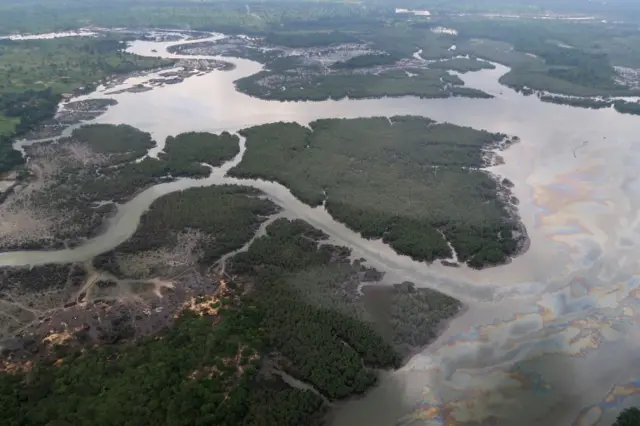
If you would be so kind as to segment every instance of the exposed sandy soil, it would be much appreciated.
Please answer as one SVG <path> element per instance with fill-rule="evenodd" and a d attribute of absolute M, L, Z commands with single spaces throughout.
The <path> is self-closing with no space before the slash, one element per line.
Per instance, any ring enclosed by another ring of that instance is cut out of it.
<path fill-rule="evenodd" d="M 122 258 L 122 269 L 136 273 L 138 277 L 120 279 L 107 272 L 95 270 L 89 261 L 81 265 L 50 265 L 32 269 L 22 268 L 4 268 L 0 270 L 5 276 L 0 285 L 0 371 L 27 368 L 35 358 L 58 356 L 58 352 L 98 344 L 133 341 L 161 330 L 174 322 L 177 313 L 191 306 L 188 301 L 195 301 L 218 293 L 221 278 L 215 271 L 203 272 L 196 267 L 197 257 L 196 246 L 204 235 L 194 231 L 187 231 L 180 234 L 175 250 L 165 249 Z M 163 275 L 150 276 L 151 272 Z"/>
<path fill-rule="evenodd" d="M 171 271 L 182 270 L 196 265 L 199 257 L 198 248 L 208 236 L 199 230 L 186 230 L 177 234 L 177 241 L 174 247 L 123 255 L 121 254 L 115 255 L 121 271 L 124 275 L 139 278 L 146 278 L 154 275 L 159 276 L 165 275 Z"/>
<path fill-rule="evenodd" d="M 108 163 L 108 156 L 95 153 L 85 144 L 68 141 L 63 143 L 37 144 L 26 148 L 30 158 L 28 165 L 30 176 L 28 180 L 17 186 L 14 192 L 8 196 L 0 206 L 0 250 L 7 250 L 27 248 L 38 248 L 61 247 L 69 243 L 65 237 L 79 233 L 85 228 L 92 227 L 101 222 L 98 217 L 87 220 L 77 220 L 86 216 L 86 212 L 81 212 L 73 202 L 67 202 L 61 197 L 56 195 L 61 187 L 59 178 L 67 173 L 63 169 L 96 166 Z"/>

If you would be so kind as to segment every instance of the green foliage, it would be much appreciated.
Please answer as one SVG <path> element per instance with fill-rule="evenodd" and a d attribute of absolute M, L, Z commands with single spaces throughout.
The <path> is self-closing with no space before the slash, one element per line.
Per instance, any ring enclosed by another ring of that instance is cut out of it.
<path fill-rule="evenodd" d="M 508 190 L 489 174 L 477 169 L 487 165 L 485 150 L 493 146 L 505 136 L 415 117 L 391 117 L 392 126 L 387 118 L 319 120 L 311 123 L 311 130 L 296 124 L 277 123 L 254 127 L 243 131 L 247 139 L 248 150 L 239 166 L 231 171 L 232 175 L 273 180 L 288 186 L 298 198 L 311 205 L 320 205 L 326 198 L 326 207 L 335 218 L 367 237 L 382 238 L 400 252 L 427 261 L 448 257 L 451 253 L 442 234 L 453 245 L 461 261 L 476 267 L 499 263 L 517 252 L 518 240 L 514 232 L 519 224 L 503 198 Z"/>
<path fill-rule="evenodd" d="M 452 59 L 440 61 L 429 64 L 430 69 L 438 69 L 451 70 L 463 73 L 479 71 L 483 69 L 495 69 L 494 65 L 488 62 L 469 58 L 454 58 Z"/>
<path fill-rule="evenodd" d="M 236 255 L 231 266 L 232 272 L 253 275 L 257 282 L 254 287 L 256 304 L 266 313 L 263 325 L 275 351 L 287 358 L 286 370 L 295 377 L 312 384 L 322 393 L 331 398 L 341 398 L 364 391 L 377 381 L 375 374 L 363 367 L 363 363 L 377 367 L 391 367 L 399 365 L 399 358 L 395 351 L 370 324 L 327 306 L 310 305 L 304 293 L 314 290 L 312 282 L 300 281 L 300 272 L 328 266 L 331 262 L 336 248 L 331 246 L 319 248 L 317 238 L 324 237 L 302 221 L 279 219 L 267 228 L 267 235 L 259 238 L 252 244 L 247 252 Z"/>
<path fill-rule="evenodd" d="M 149 133 L 141 131 L 129 125 L 94 124 L 86 125 L 74 130 L 72 134 L 71 138 L 79 142 L 88 145 L 95 153 L 118 157 L 115 162 L 121 162 L 134 160 L 141 157 L 146 154 L 148 150 L 152 148 L 156 145 Z"/>
<path fill-rule="evenodd" d="M 618 100 L 612 103 L 617 112 L 637 115 L 640 115 L 640 103 L 636 102 L 632 102 L 626 101 Z"/>
<path fill-rule="evenodd" d="M 559 96 L 549 95 L 544 94 L 539 96 L 539 99 L 544 102 L 548 102 L 565 105 L 569 105 L 575 107 L 590 108 L 595 109 L 608 108 L 615 104 L 611 101 L 588 98 L 579 98 Z"/>
<path fill-rule="evenodd" d="M 181 134 L 175 137 L 171 136 L 167 138 L 164 151 L 159 157 L 171 163 L 205 163 L 214 167 L 218 167 L 238 154 L 239 150 L 239 141 L 238 137 L 225 131 L 221 135 L 217 135 L 205 132 L 190 132 Z"/>
<path fill-rule="evenodd" d="M 0 92 L 50 89 L 57 94 L 73 91 L 81 87 L 93 84 L 109 76 L 168 65 L 173 62 L 156 58 L 145 58 L 123 52 L 122 37 L 114 35 L 101 37 L 72 37 L 52 39 L 12 41 L 1 45 L 0 70 L 2 74 L 0 81 Z"/>
<path fill-rule="evenodd" d="M 81 88 L 85 91 L 93 84 L 111 75 L 169 65 L 171 61 L 138 57 L 121 51 L 123 46 L 118 37 L 78 37 L 44 40 L 4 41 L 0 46 L 0 120 L 5 123 L 7 119 L 12 119 L 11 124 L 0 133 L 0 172 L 9 170 L 23 163 L 21 155 L 11 147 L 13 139 L 23 135 L 41 122 L 52 117 L 55 113 L 62 93 L 75 91 Z"/>
<path fill-rule="evenodd" d="M 520 90 L 525 87 L 538 90 L 577 96 L 619 95 L 632 94 L 633 90 L 617 84 L 614 80 L 616 74 L 612 66 L 609 53 L 615 55 L 617 63 L 628 63 L 623 58 L 631 56 L 629 49 L 625 49 L 623 41 L 630 36 L 624 26 L 614 26 L 598 23 L 578 23 L 555 21 L 544 22 L 540 20 L 507 20 L 453 19 L 449 24 L 459 30 L 461 52 L 473 54 L 503 63 L 513 67 L 511 71 L 501 79 L 501 83 Z M 527 59 L 525 54 L 533 56 Z"/>
<path fill-rule="evenodd" d="M 330 66 L 334 69 L 352 69 L 372 67 L 382 65 L 388 65 L 393 64 L 401 58 L 388 54 L 366 54 L 351 58 L 345 61 L 339 61 Z"/>
<path fill-rule="evenodd" d="M 479 90 L 457 86 L 463 84 L 461 80 L 450 75 L 446 71 L 438 70 L 406 69 L 414 75 L 410 76 L 403 70 L 392 70 L 378 73 L 356 74 L 333 73 L 329 74 L 315 73 L 304 73 L 300 76 L 285 79 L 282 85 L 271 86 L 263 84 L 261 80 L 273 76 L 278 77 L 281 72 L 263 71 L 235 82 L 239 90 L 252 96 L 272 100 L 310 100 L 317 101 L 329 99 L 341 99 L 348 97 L 352 99 L 373 98 L 385 96 L 395 97 L 406 96 L 415 96 L 423 98 L 446 98 L 452 96 L 461 96 L 479 98 L 488 98 L 492 96 Z"/>
<path fill-rule="evenodd" d="M 615 422 L 612 426 L 636 426 L 640 425 L 640 409 L 635 407 L 631 407 L 624 410 L 618 415 Z"/>
<path fill-rule="evenodd" d="M 141 218 L 139 227 L 131 238 L 117 247 L 111 252 L 101 256 L 95 261 L 103 267 L 111 263 L 111 270 L 115 267 L 113 254 L 124 254 L 175 246 L 177 234 L 188 229 L 201 231 L 209 236 L 199 249 L 201 262 L 205 263 L 215 261 L 224 254 L 239 248 L 249 240 L 266 216 L 272 214 L 277 210 L 274 204 L 267 200 L 255 197 L 260 193 L 247 187 L 225 186 L 192 188 L 181 192 L 168 194 L 156 200 Z"/>
<path fill-rule="evenodd" d="M 84 126 L 74 131 L 72 140 L 86 144 L 96 153 L 109 155 L 108 166 L 101 168 L 97 176 L 87 179 L 84 172 L 79 173 L 75 179 L 70 175 L 66 183 L 75 182 L 76 197 L 89 201 L 114 200 L 123 200 L 140 190 L 164 180 L 170 180 L 181 177 L 202 178 L 209 176 L 210 168 L 200 163 L 205 163 L 215 167 L 233 158 L 239 152 L 239 140 L 237 136 L 224 132 L 220 135 L 203 132 L 190 132 L 167 138 L 164 151 L 158 159 L 148 157 L 138 162 L 132 162 L 142 157 L 155 145 L 150 134 L 126 125 L 95 124 Z"/>
<path fill-rule="evenodd" d="M 31 90 L 20 92 L 0 93 L 0 117 L 6 124 L 0 133 L 0 172 L 4 172 L 12 169 L 23 162 L 21 154 L 12 148 L 12 139 L 26 133 L 41 121 L 51 117 L 55 114 L 60 97 L 49 89 L 39 91 Z"/>
<path fill-rule="evenodd" d="M 322 409 L 322 400 L 311 392 L 292 389 L 273 379 L 268 380 L 257 375 L 265 340 L 261 331 L 261 316 L 259 311 L 243 309 L 242 305 L 232 301 L 224 306 L 214 325 L 213 318 L 184 315 L 158 339 L 150 338 L 128 347 L 118 348 L 107 346 L 69 357 L 59 366 L 41 365 L 27 376 L 0 374 L 0 403 L 3 409 L 3 423 L 9 426 L 65 424 L 91 424 L 99 426 L 134 425 L 138 426 L 167 424 L 176 425 L 277 425 L 293 426 L 312 423 Z M 241 353 L 256 354 L 252 357 L 240 357 Z"/>

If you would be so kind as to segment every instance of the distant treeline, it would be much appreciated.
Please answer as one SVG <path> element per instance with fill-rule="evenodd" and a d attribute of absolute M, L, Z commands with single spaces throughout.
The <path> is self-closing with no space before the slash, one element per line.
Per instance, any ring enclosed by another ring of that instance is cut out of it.
<path fill-rule="evenodd" d="M 620 113 L 627 114 L 640 115 L 640 102 L 636 102 L 621 100 L 612 100 L 588 98 L 576 98 L 550 95 L 546 94 L 539 95 L 539 97 L 542 101 L 571 106 L 578 107 L 596 109 L 608 108 L 612 107 Z"/>
<path fill-rule="evenodd" d="M 288 32 L 286 33 L 272 32 L 266 35 L 265 41 L 270 44 L 295 48 L 302 48 L 322 46 L 327 46 L 339 44 L 359 42 L 359 39 L 349 34 L 338 31 L 329 31 L 325 32 Z"/>
<path fill-rule="evenodd" d="M 364 68 L 385 65 L 389 65 L 394 63 L 401 59 L 398 55 L 386 54 L 369 54 L 356 56 L 345 61 L 339 61 L 330 66 L 335 69 L 347 69 Z"/>

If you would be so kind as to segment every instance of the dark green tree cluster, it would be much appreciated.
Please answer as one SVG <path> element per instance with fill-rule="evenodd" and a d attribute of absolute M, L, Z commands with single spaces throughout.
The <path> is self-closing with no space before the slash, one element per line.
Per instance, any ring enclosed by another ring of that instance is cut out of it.
<path fill-rule="evenodd" d="M 97 426 L 146 425 L 175 425 L 268 426 L 275 425 L 292 426 L 317 424 L 323 409 L 323 400 L 311 392 L 290 388 L 277 380 L 258 374 L 267 342 L 262 331 L 262 313 L 258 310 L 247 309 L 237 300 L 222 301 L 218 317 L 214 318 L 184 314 L 173 327 L 157 338 L 149 338 L 127 347 L 107 346 L 68 356 L 59 366 L 43 363 L 28 374 L 0 374 L 0 404 L 4 426 L 93 424 Z"/>
<path fill-rule="evenodd" d="M 4 172 L 10 170 L 23 163 L 23 159 L 20 153 L 12 148 L 12 143 L 14 138 L 19 137 L 31 130 L 38 124 L 43 121 L 50 118 L 55 114 L 60 97 L 58 94 L 55 94 L 49 89 L 38 91 L 30 90 L 23 92 L 12 92 L 0 93 L 0 115 L 18 121 L 13 130 L 5 134 L 0 134 L 0 172 Z"/>
<path fill-rule="evenodd" d="M 74 131 L 70 140 L 86 144 L 96 153 L 108 155 L 107 166 L 99 168 L 99 174 L 85 168 L 67 173 L 69 176 L 59 178 L 66 184 L 76 183 L 66 187 L 67 191 L 75 191 L 75 197 L 82 201 L 125 200 L 136 192 L 158 182 L 171 180 L 182 177 L 201 178 L 209 176 L 210 168 L 202 163 L 216 167 L 233 158 L 239 151 L 239 140 L 237 136 L 224 132 L 220 135 L 203 132 L 191 132 L 168 137 L 165 144 L 164 152 L 159 154 L 158 159 L 149 157 L 137 162 L 132 161 L 143 157 L 155 144 L 150 134 L 126 125 L 95 124 L 82 127 Z"/>
<path fill-rule="evenodd" d="M 375 368 L 392 368 L 399 365 L 401 358 L 374 323 L 309 300 L 307 294 L 314 291 L 315 282 L 302 279 L 304 271 L 343 265 L 349 253 L 343 248 L 318 243 L 327 236 L 303 221 L 278 219 L 245 252 L 235 255 L 228 270 L 236 277 L 216 299 L 200 297 L 197 303 L 210 303 L 218 312 L 212 317 L 183 313 L 173 326 L 160 334 L 124 345 L 102 342 L 102 346 L 71 353 L 67 350 L 54 351 L 63 359 L 39 361 L 31 372 L 14 374 L 0 373 L 0 405 L 3 422 L 9 426 L 85 424 L 104 426 L 169 424 L 173 425 L 272 426 L 320 425 L 326 409 L 323 398 L 314 392 L 291 387 L 278 378 L 280 370 L 311 385 L 326 398 L 337 399 L 364 392 L 376 382 Z M 142 219 L 140 228 L 131 240 L 115 251 L 143 250 L 167 243 L 163 236 L 185 228 L 199 229 L 222 241 L 235 229 L 250 230 L 252 225 L 238 220 L 241 215 L 256 215 L 272 213 L 272 206 L 254 208 L 249 201 L 257 192 L 236 186 L 193 189 L 161 198 Z M 413 304 L 385 298 L 385 302 L 374 307 L 394 319 L 406 310 L 413 311 Z M 429 294 L 427 303 L 436 311 L 450 302 L 438 294 Z M 63 282 L 70 273 L 62 265 L 57 273 Z M 412 287 L 403 285 L 398 295 L 414 293 Z M 81 330 L 73 336 L 80 344 L 86 337 Z M 248 241 L 251 232 L 245 232 L 242 238 Z M 224 247 L 226 251 L 235 249 L 236 245 Z M 206 266 L 213 259 L 204 259 Z"/>
<path fill-rule="evenodd" d="M 618 100 L 613 103 L 615 110 L 621 113 L 640 115 L 640 102 L 633 102 Z"/>
<path fill-rule="evenodd" d="M 373 67 L 383 65 L 389 65 L 395 63 L 401 58 L 397 56 L 389 54 L 366 54 L 364 55 L 356 56 L 347 60 L 334 63 L 331 67 L 334 69 L 351 69 Z"/>
<path fill-rule="evenodd" d="M 428 288 L 415 288 L 412 283 L 401 283 L 393 286 L 379 285 L 368 285 L 363 287 L 365 305 L 367 310 L 375 319 L 379 329 L 398 348 L 402 349 L 407 348 L 410 354 L 415 348 L 423 347 L 436 338 L 440 328 L 441 322 L 450 318 L 460 311 L 461 305 L 458 300 Z"/>
<path fill-rule="evenodd" d="M 624 410 L 617 416 L 616 420 L 612 426 L 640 426 L 640 410 L 636 407 L 632 407 Z"/>
<path fill-rule="evenodd" d="M 591 98 L 576 98 L 543 94 L 538 96 L 541 101 L 576 107 L 596 109 L 607 108 L 611 107 L 614 103 L 613 101 L 603 100 Z"/>
<path fill-rule="evenodd" d="M 492 63 L 475 59 L 460 57 L 461 58 L 456 58 L 434 62 L 429 64 L 429 68 L 434 69 L 438 69 L 451 70 L 463 73 L 479 71 L 485 69 L 494 69 L 495 67 Z"/>
<path fill-rule="evenodd" d="M 265 199 L 258 198 L 259 192 L 250 188 L 233 186 L 218 186 L 214 187 L 192 188 L 179 192 L 166 195 L 155 201 L 141 218 L 139 227 L 131 238 L 117 247 L 113 251 L 98 257 L 95 262 L 101 267 L 117 271 L 117 263 L 113 256 L 117 254 L 125 254 L 157 249 L 165 247 L 169 248 L 175 245 L 177 234 L 186 229 L 200 230 L 208 236 L 207 240 L 200 249 L 202 263 L 211 263 L 223 255 L 239 248 L 248 241 L 266 216 L 275 213 L 277 209 L 273 203 Z"/>
<path fill-rule="evenodd" d="M 193 132 L 183 133 L 175 137 L 171 136 L 167 138 L 165 145 L 164 152 L 158 157 L 173 164 L 182 163 L 205 163 L 214 167 L 218 167 L 238 154 L 239 150 L 239 139 L 237 135 L 232 135 L 226 131 L 219 135 L 206 132 Z"/>
<path fill-rule="evenodd" d="M 9 170 L 23 163 L 21 155 L 11 147 L 13 140 L 22 136 L 44 121 L 53 118 L 62 94 L 89 90 L 99 81 L 111 75 L 170 65 L 172 61 L 150 58 L 143 58 L 123 52 L 122 36 L 110 35 L 102 37 L 75 37 L 44 40 L 4 41 L 0 47 L 0 67 L 3 71 L 0 77 L 0 172 Z M 4 9 L 0 14 L 5 15 Z"/>
<path fill-rule="evenodd" d="M 498 264 L 518 252 L 520 240 L 519 222 L 507 200 L 509 189 L 491 175 L 479 169 L 487 165 L 486 152 L 506 136 L 415 117 L 392 117 L 345 120 L 321 120 L 311 123 L 311 130 L 295 124 L 277 123 L 254 127 L 243 131 L 247 139 L 248 150 L 239 166 L 230 172 L 237 176 L 270 179 L 289 187 L 298 198 L 311 205 L 319 205 L 325 200 L 327 210 L 337 219 L 370 238 L 382 238 L 398 251 L 418 259 L 430 261 L 451 256 L 447 240 L 452 244 L 460 260 L 474 267 Z"/>
<path fill-rule="evenodd" d="M 462 80 L 442 70 L 434 69 L 406 69 L 413 75 L 409 76 L 404 70 L 387 70 L 377 74 L 369 73 L 364 74 L 347 72 L 343 70 L 328 74 L 324 72 L 305 69 L 304 71 L 294 70 L 287 73 L 283 82 L 276 84 L 264 84 L 262 80 L 272 77 L 280 78 L 283 71 L 263 71 L 247 77 L 239 79 L 235 83 L 238 90 L 247 94 L 264 99 L 288 101 L 340 99 L 347 97 L 353 99 L 376 98 L 387 96 L 391 97 L 412 96 L 423 98 L 447 98 L 453 96 L 476 98 L 491 98 L 492 96 L 480 90 L 462 86 Z"/>
<path fill-rule="evenodd" d="M 105 124 L 91 124 L 80 127 L 73 132 L 71 138 L 90 147 L 94 152 L 111 156 L 110 162 L 114 164 L 119 162 L 132 161 L 145 155 L 149 149 L 153 148 L 156 144 L 149 133 L 141 131 L 131 126 L 123 124 L 119 125 Z"/>
<path fill-rule="evenodd" d="M 253 291 L 255 303 L 265 314 L 263 324 L 273 350 L 287 359 L 283 366 L 288 373 L 311 384 L 323 394 L 332 399 L 347 397 L 352 394 L 364 392 L 376 382 L 376 375 L 365 366 L 388 368 L 400 365 L 400 357 L 373 325 L 339 311 L 310 304 L 305 298 L 304 291 L 313 291 L 312 283 L 292 282 L 299 279 L 298 273 L 327 265 L 331 262 L 334 253 L 332 246 L 318 246 L 317 238 L 323 236 L 304 222 L 279 219 L 267 228 L 267 235 L 254 241 L 247 252 L 237 254 L 232 260 L 231 271 L 236 274 L 247 274 L 255 279 Z"/>

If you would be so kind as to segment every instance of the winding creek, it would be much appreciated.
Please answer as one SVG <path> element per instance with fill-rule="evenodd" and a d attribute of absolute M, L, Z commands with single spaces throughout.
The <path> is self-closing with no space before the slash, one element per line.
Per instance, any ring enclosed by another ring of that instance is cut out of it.
<path fill-rule="evenodd" d="M 526 97 L 498 84 L 498 78 L 509 70 L 505 67 L 460 75 L 466 85 L 495 95 L 494 99 L 440 99 L 394 98 L 308 102 L 278 102 L 259 100 L 237 92 L 232 81 L 259 71 L 262 66 L 249 60 L 222 58 L 237 65 L 232 71 L 216 71 L 145 92 L 108 95 L 106 87 L 73 100 L 110 97 L 120 102 L 93 122 L 131 125 L 151 133 L 159 145 L 149 155 L 161 151 L 165 137 L 187 131 L 236 131 L 245 127 L 277 121 L 294 121 L 305 124 L 319 118 L 381 116 L 412 114 L 521 137 L 521 142 L 502 153 L 506 163 L 491 170 L 514 181 L 521 215 L 531 238 L 530 250 L 507 265 L 480 271 L 420 263 L 398 255 L 381 242 L 366 240 L 332 219 L 322 207 L 312 208 L 299 201 L 284 186 L 270 182 L 225 177 L 226 172 L 241 161 L 245 148 L 243 139 L 239 155 L 203 180 L 184 179 L 151 187 L 120 207 L 105 233 L 72 250 L 0 253 L 0 265 L 30 265 L 87 260 L 118 245 L 134 233 L 142 213 L 162 194 L 195 186 L 231 183 L 258 187 L 283 208 L 285 215 L 302 218 L 331 236 L 332 242 L 352 248 L 354 256 L 366 258 L 370 265 L 386 272 L 389 282 L 408 280 L 452 294 L 467 303 L 469 310 L 452 321 L 442 336 L 399 371 L 386 374 L 380 386 L 362 398 L 343 405 L 335 414 L 334 426 L 493 424 L 610 425 L 619 408 L 640 402 L 640 184 L 637 171 L 640 161 L 640 117 L 619 114 L 612 109 L 592 110 L 540 102 L 536 97 Z M 130 45 L 129 51 L 146 56 L 183 57 L 166 53 L 166 47 L 180 42 L 137 42 Z M 127 85 L 138 84 L 149 76 L 129 79 Z M 188 59 L 209 57 L 183 56 Z"/>

